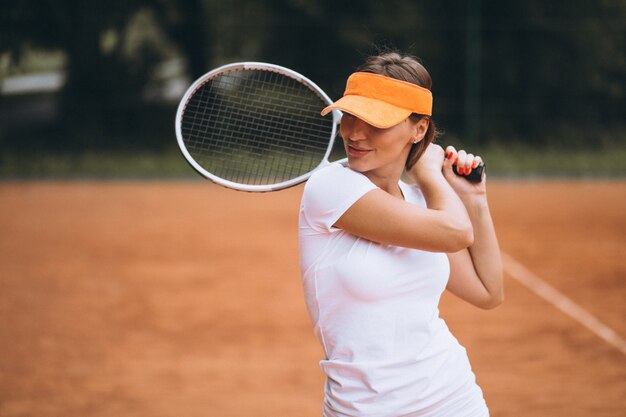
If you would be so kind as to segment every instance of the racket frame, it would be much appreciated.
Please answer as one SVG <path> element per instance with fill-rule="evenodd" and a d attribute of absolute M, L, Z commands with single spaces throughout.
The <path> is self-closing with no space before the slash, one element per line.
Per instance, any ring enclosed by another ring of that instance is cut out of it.
<path fill-rule="evenodd" d="M 209 172 L 196 162 L 187 149 L 184 142 L 182 132 L 182 119 L 188 103 L 193 94 L 208 81 L 220 74 L 243 70 L 261 70 L 275 72 L 289 77 L 303 84 L 313 91 L 328 105 L 333 103 L 326 93 L 310 79 L 292 70 L 278 65 L 261 62 L 238 62 L 224 65 L 213 69 L 196 80 L 187 90 L 181 100 L 176 113 L 175 128 L 178 145 L 186 161 L 201 175 L 219 185 L 236 190 L 252 192 L 264 192 L 275 191 L 291 187 L 306 181 L 315 171 L 329 163 L 328 159 L 333 148 L 337 130 L 337 126 L 341 119 L 342 113 L 337 110 L 333 110 L 333 124 L 328 146 L 325 155 L 314 169 L 300 176 L 274 184 L 243 184 L 224 179 Z M 347 164 L 347 157 L 337 162 Z"/>

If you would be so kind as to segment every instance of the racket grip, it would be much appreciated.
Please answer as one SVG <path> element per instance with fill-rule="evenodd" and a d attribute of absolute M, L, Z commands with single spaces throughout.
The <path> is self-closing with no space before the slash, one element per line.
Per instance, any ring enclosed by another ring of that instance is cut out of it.
<path fill-rule="evenodd" d="M 477 167 L 472 169 L 471 173 L 469 175 L 459 174 L 457 170 L 457 166 L 456 165 L 452 165 L 453 172 L 457 175 L 460 176 L 465 177 L 468 181 L 477 183 L 482 181 L 482 177 L 485 167 L 485 165 L 482 161 Z"/>

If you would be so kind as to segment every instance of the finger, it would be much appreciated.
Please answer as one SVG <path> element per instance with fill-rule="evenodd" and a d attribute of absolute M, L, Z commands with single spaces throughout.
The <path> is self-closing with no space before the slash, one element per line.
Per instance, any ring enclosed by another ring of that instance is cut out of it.
<path fill-rule="evenodd" d="M 462 150 L 461 150 L 457 152 L 459 153 L 458 154 L 456 162 L 457 170 L 460 174 L 464 174 L 465 173 L 464 168 L 467 156 L 467 155 L 466 151 Z"/>
<path fill-rule="evenodd" d="M 483 162 L 481 157 L 479 156 L 475 156 L 474 161 L 472 165 L 472 168 L 475 168 Z"/>
<path fill-rule="evenodd" d="M 466 175 L 470 174 L 473 166 L 474 156 L 474 155 L 470 153 L 466 155 L 465 168 L 464 166 L 465 173 Z"/>
<path fill-rule="evenodd" d="M 456 157 L 457 153 L 455 148 L 451 145 L 446 148 L 446 158 L 453 161 Z"/>

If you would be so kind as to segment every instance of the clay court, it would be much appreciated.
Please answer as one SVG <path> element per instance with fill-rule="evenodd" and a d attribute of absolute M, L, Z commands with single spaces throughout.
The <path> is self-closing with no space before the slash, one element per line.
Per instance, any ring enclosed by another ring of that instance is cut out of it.
<path fill-rule="evenodd" d="M 2 417 L 33 416 L 117 416 L 320 417 L 323 377 L 318 365 L 322 353 L 308 321 L 300 287 L 297 248 L 297 214 L 302 187 L 271 194 L 253 194 L 231 191 L 199 181 L 95 182 L 7 182 L 0 184 L 0 411 Z M 496 310 L 481 311 L 445 294 L 441 310 L 454 334 L 465 345 L 493 416 L 626 416 L 626 262 L 626 181 L 490 180 L 489 199 L 505 260 L 506 301 Z"/>

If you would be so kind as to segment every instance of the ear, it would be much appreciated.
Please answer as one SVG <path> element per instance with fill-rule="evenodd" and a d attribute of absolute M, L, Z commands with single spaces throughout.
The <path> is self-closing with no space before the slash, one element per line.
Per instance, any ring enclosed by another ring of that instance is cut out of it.
<path fill-rule="evenodd" d="M 423 117 L 416 122 L 415 122 L 412 128 L 411 143 L 417 143 L 423 139 L 428 129 L 429 125 L 429 118 Z"/>

